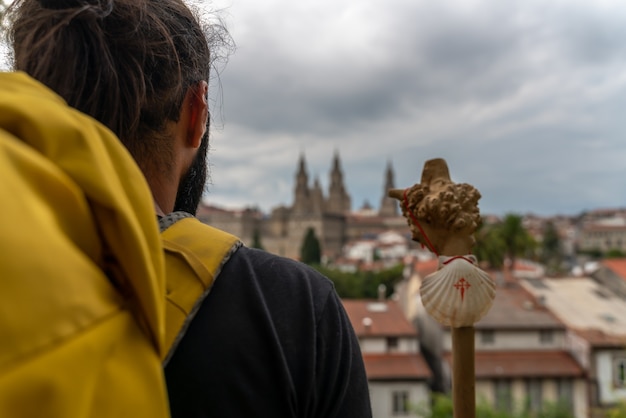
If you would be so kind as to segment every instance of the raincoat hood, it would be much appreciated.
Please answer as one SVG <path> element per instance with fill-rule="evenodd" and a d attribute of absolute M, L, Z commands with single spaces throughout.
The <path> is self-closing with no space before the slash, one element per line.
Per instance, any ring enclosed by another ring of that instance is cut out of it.
<path fill-rule="evenodd" d="M 167 398 L 160 360 L 163 354 L 165 295 L 163 251 L 150 191 L 144 177 L 129 153 L 113 133 L 97 121 L 70 107 L 56 94 L 24 73 L 0 73 L 0 342 L 0 416 L 33 416 L 68 417 L 91 416 L 168 416 Z"/>

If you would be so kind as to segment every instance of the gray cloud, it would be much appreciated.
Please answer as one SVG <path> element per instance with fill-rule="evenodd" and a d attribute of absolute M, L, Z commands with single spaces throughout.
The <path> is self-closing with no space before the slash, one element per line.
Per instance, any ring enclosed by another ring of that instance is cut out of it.
<path fill-rule="evenodd" d="M 626 105 L 626 46 L 621 41 L 626 33 L 626 6 L 619 2 L 533 1 L 376 1 L 292 2 L 277 0 L 257 5 L 253 2 L 231 0 L 227 22 L 239 47 L 222 74 L 224 129 L 216 134 L 212 156 L 214 185 L 208 198 L 222 204 L 250 202 L 266 208 L 290 202 L 297 157 L 305 151 L 311 174 L 326 182 L 333 151 L 341 152 L 347 185 L 356 207 L 366 199 L 377 206 L 382 190 L 382 177 L 387 160 L 393 160 L 398 187 L 417 182 L 424 159 L 446 157 L 456 181 L 468 181 L 482 189 L 484 211 L 574 212 L 594 207 L 626 204 L 624 189 L 626 151 L 621 113 Z"/>

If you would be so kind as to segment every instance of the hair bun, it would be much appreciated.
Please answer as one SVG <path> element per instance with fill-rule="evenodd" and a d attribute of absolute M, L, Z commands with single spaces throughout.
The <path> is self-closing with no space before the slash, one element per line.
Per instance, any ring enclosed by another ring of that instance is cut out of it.
<path fill-rule="evenodd" d="M 80 0 L 38 0 L 39 4 L 44 8 L 58 10 L 66 9 L 71 8 L 78 7 L 82 5 Z"/>
<path fill-rule="evenodd" d="M 37 0 L 38 2 L 43 8 L 53 10 L 61 10 L 82 8 L 82 11 L 95 17 L 102 19 L 107 17 L 113 11 L 113 0 Z"/>

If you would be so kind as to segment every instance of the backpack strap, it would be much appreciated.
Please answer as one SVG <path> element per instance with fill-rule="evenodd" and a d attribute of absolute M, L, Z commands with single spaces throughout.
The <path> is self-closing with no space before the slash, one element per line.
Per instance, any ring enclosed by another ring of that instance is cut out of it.
<path fill-rule="evenodd" d="M 166 330 L 165 339 L 166 355 L 163 361 L 164 366 L 168 362 L 202 303 L 211 290 L 213 284 L 224 265 L 234 253 L 241 247 L 242 243 L 237 237 L 202 223 L 192 215 L 184 212 L 175 212 L 160 219 L 161 234 L 165 257 L 166 277 Z"/>

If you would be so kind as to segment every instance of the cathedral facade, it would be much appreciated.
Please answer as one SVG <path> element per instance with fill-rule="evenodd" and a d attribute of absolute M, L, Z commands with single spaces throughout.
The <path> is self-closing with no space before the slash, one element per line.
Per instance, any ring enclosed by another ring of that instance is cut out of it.
<path fill-rule="evenodd" d="M 343 246 L 350 241 L 374 235 L 390 230 L 395 230 L 409 236 L 409 231 L 406 221 L 399 213 L 397 200 L 387 197 L 387 190 L 394 187 L 394 176 L 392 166 L 389 162 L 382 178 L 381 201 L 379 210 L 375 211 L 366 206 L 359 210 L 353 212 L 351 198 L 345 186 L 344 177 L 339 154 L 335 153 L 332 160 L 327 193 L 323 190 L 318 179 L 310 181 L 304 155 L 300 155 L 294 181 L 293 203 L 289 206 L 279 206 L 273 209 L 270 214 L 264 214 L 255 209 L 245 209 L 238 211 L 225 210 L 202 204 L 198 211 L 198 218 L 208 224 L 231 233 L 241 238 L 246 245 L 260 244 L 266 251 L 299 260 L 301 247 L 307 230 L 312 227 L 320 243 L 324 259 L 331 261 L 341 256 Z"/>

